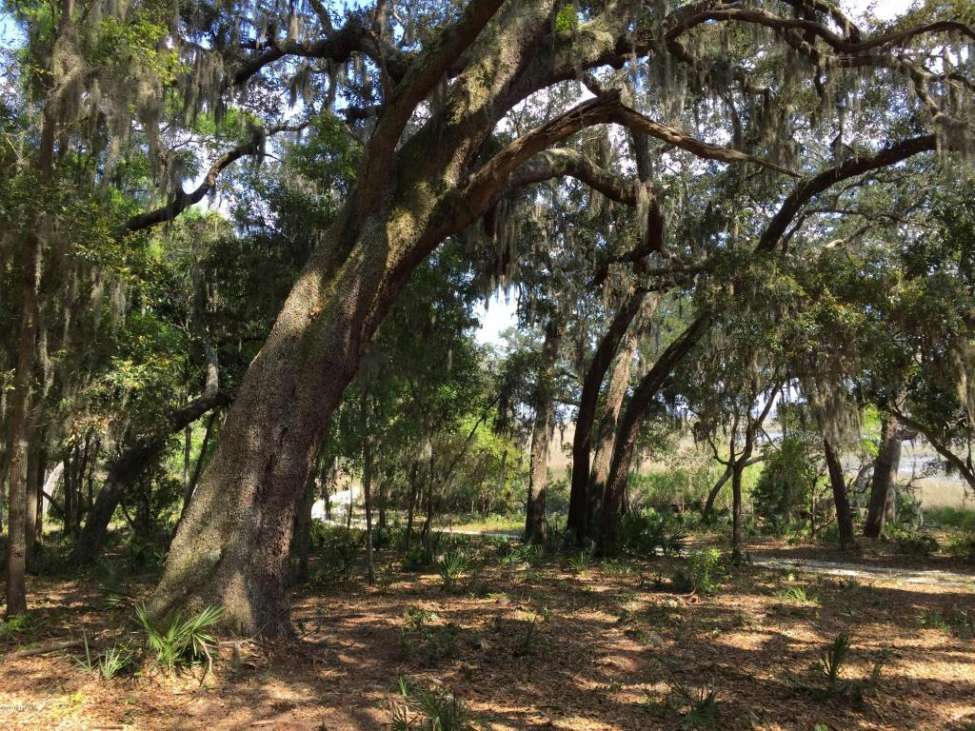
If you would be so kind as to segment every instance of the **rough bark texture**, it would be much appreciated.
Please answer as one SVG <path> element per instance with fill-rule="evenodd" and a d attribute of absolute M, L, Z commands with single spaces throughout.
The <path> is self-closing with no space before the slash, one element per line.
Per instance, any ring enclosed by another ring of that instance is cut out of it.
<path fill-rule="evenodd" d="M 27 492 L 26 496 L 25 533 L 27 562 L 30 566 L 36 540 L 38 536 L 37 529 L 39 514 L 39 499 L 44 479 L 45 465 L 44 439 L 43 434 L 35 432 L 28 454 Z"/>
<path fill-rule="evenodd" d="M 538 544 L 544 542 L 546 537 L 545 506 L 550 442 L 554 429 L 555 404 L 554 395 L 554 373 L 561 340 L 561 328 L 559 323 L 552 319 L 546 329 L 534 398 L 534 417 L 531 437 L 529 483 L 526 510 L 525 541 Z"/>
<path fill-rule="evenodd" d="M 37 302 L 41 255 L 41 245 L 36 231 L 29 231 L 25 239 L 21 304 L 22 303 L 17 369 L 15 377 L 9 437 L 10 455 L 8 474 L 8 525 L 6 565 L 6 616 L 10 617 L 26 612 L 27 604 L 25 579 L 27 550 L 27 494 L 29 434 L 28 422 L 35 356 L 35 344 L 37 332 Z"/>
<path fill-rule="evenodd" d="M 573 459 L 569 509 L 567 526 L 574 534 L 577 542 L 580 546 L 588 533 L 590 493 L 590 456 L 593 445 L 593 430 L 597 409 L 598 398 L 606 373 L 610 367 L 624 337 L 640 309 L 645 295 L 644 291 L 635 291 L 629 295 L 615 315 L 597 347 L 583 382 L 573 441 Z"/>
<path fill-rule="evenodd" d="M 729 162 L 760 162 L 740 151 L 702 143 L 624 107 L 618 93 L 597 96 L 522 136 L 480 165 L 486 139 L 506 111 L 539 90 L 604 64 L 622 65 L 633 51 L 647 52 L 656 39 L 634 33 L 639 4 L 610 3 L 571 34 L 553 31 L 555 16 L 563 4 L 554 0 L 469 0 L 458 21 L 412 61 L 390 75 L 385 102 L 364 152 L 357 187 L 298 279 L 264 345 L 247 372 L 217 448 L 172 545 L 164 574 L 149 604 L 154 614 L 209 604 L 222 604 L 226 622 L 246 631 L 272 634 L 289 630 L 283 582 L 296 504 L 323 432 L 358 364 L 361 352 L 413 269 L 445 238 L 466 228 L 492 206 L 515 171 L 532 157 L 589 125 L 615 123 L 636 129 L 705 158 Z M 787 218 L 811 197 L 842 177 L 870 170 L 869 160 L 827 178 L 816 177 L 793 195 L 777 221 Z M 624 444 L 617 440 L 611 475 L 626 474 L 642 415 L 627 421 Z M 420 129 L 406 140 L 403 133 L 420 105 L 447 75 L 452 79 L 442 103 L 436 99 Z M 296 50 L 291 46 L 262 51 L 237 71 L 243 81 L 264 65 Z M 773 248 L 782 232 L 771 231 L 767 249 Z"/>
<path fill-rule="evenodd" d="M 663 352 L 654 365 L 642 378 L 620 420 L 615 441 L 609 479 L 606 486 L 602 510 L 599 549 L 602 554 L 611 555 L 617 551 L 617 533 L 619 516 L 640 430 L 657 393 L 680 362 L 690 351 L 711 325 L 711 317 L 702 314 Z"/>
<path fill-rule="evenodd" d="M 597 432 L 598 440 L 593 457 L 588 491 L 589 519 L 586 528 L 588 534 L 592 534 L 598 518 L 598 513 L 604 498 L 605 486 L 609 476 L 617 426 L 622 408 L 629 386 L 633 360 L 639 341 L 637 331 L 630 331 L 626 337 L 615 362 L 605 394 L 604 408 Z"/>
<path fill-rule="evenodd" d="M 841 550 L 853 547 L 855 543 L 852 514 L 848 497 L 847 486 L 840 458 L 829 439 L 824 439 L 824 450 L 834 501 Z"/>
<path fill-rule="evenodd" d="M 743 509 L 742 478 L 746 463 L 746 459 L 739 459 L 732 463 L 732 493 L 733 497 L 732 504 L 732 561 L 737 563 L 741 560 L 743 543 L 742 534 Z"/>
<path fill-rule="evenodd" d="M 497 119 L 516 98 L 500 101 L 516 75 L 527 66 L 554 3 L 509 4 L 496 23 L 484 28 L 501 2 L 471 2 L 458 24 L 398 82 L 366 147 L 356 189 L 312 256 L 290 293 L 263 348 L 250 365 L 185 520 L 173 541 L 163 576 L 149 603 L 157 616 L 177 608 L 222 604 L 227 625 L 269 635 L 291 632 L 283 584 L 296 504 L 327 423 L 358 367 L 361 352 L 414 268 L 448 235 L 465 228 L 483 212 L 511 171 L 493 167 L 474 189 L 458 196 L 462 179 Z M 402 145 L 397 146 L 417 103 L 428 96 L 449 66 L 467 49 L 470 61 L 453 83 L 443 109 Z M 538 150 L 518 148 L 509 155 L 513 167 Z"/>
<path fill-rule="evenodd" d="M 883 530 L 888 504 L 899 467 L 901 448 L 901 437 L 896 418 L 888 414 L 883 421 L 880 446 L 875 462 L 867 517 L 864 526 L 863 533 L 865 537 L 876 538 L 880 536 Z"/>

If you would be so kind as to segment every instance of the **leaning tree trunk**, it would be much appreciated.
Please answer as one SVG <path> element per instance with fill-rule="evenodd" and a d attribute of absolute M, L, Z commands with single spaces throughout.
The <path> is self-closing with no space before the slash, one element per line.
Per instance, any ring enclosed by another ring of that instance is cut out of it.
<path fill-rule="evenodd" d="M 561 340 L 561 326 L 554 318 L 547 324 L 534 398 L 534 417 L 531 440 L 528 496 L 526 508 L 525 541 L 537 544 L 544 542 L 546 535 L 545 512 L 546 489 L 548 480 L 548 462 L 550 442 L 554 429 L 555 404 L 554 393 L 554 373 Z"/>
<path fill-rule="evenodd" d="M 165 448 L 170 435 L 181 430 L 210 410 L 228 403 L 230 398 L 225 392 L 218 393 L 196 399 L 172 414 L 165 430 L 132 446 L 115 459 L 111 466 L 106 480 L 89 510 L 84 527 L 78 538 L 73 556 L 74 560 L 80 563 L 90 563 L 96 559 L 104 542 L 112 518 L 119 504 L 144 472 L 159 456 Z"/>
<path fill-rule="evenodd" d="M 584 378 L 573 438 L 573 459 L 569 509 L 566 527 L 574 534 L 576 542 L 581 546 L 588 532 L 590 495 L 590 456 L 593 444 L 593 434 L 599 394 L 606 374 L 632 322 L 638 313 L 645 295 L 643 290 L 631 292 L 617 312 L 607 330 L 601 339 Z M 621 356 L 617 359 L 617 371 L 625 361 L 628 370 L 629 361 Z"/>
<path fill-rule="evenodd" d="M 880 446 L 875 462 L 867 517 L 865 523 L 863 533 L 865 537 L 876 538 L 880 536 L 883 530 L 887 507 L 894 481 L 898 472 L 901 452 L 901 436 L 896 418 L 889 415 L 883 421 Z"/>
<path fill-rule="evenodd" d="M 624 493 L 635 453 L 637 440 L 643 423 L 658 392 L 680 362 L 691 350 L 710 327 L 711 316 L 704 314 L 698 316 L 692 324 L 666 348 L 654 365 L 642 378 L 620 420 L 614 445 L 614 450 L 609 477 L 604 494 L 601 519 L 601 530 L 598 543 L 600 554 L 611 555 L 617 552 L 617 531 Z"/>
<path fill-rule="evenodd" d="M 841 549 L 845 550 L 855 545 L 854 530 L 846 482 L 840 458 L 832 444 L 828 438 L 824 438 L 824 451 L 834 500 L 840 545 Z"/>

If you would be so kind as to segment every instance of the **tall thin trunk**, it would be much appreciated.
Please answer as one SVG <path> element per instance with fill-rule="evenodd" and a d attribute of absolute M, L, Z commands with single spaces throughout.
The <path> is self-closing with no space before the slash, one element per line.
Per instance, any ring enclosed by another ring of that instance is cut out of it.
<path fill-rule="evenodd" d="M 38 510 L 39 499 L 42 489 L 45 470 L 45 439 L 42 431 L 35 431 L 28 453 L 28 464 L 25 524 L 25 534 L 27 557 L 27 563 L 31 563 L 37 538 Z"/>
<path fill-rule="evenodd" d="M 182 478 L 184 501 L 186 497 L 190 492 L 192 444 L 192 425 L 188 424 L 183 431 L 183 453 Z"/>
<path fill-rule="evenodd" d="M 743 544 L 742 529 L 743 517 L 742 512 L 743 508 L 742 479 L 747 460 L 745 457 L 735 461 L 732 466 L 732 492 L 733 496 L 732 517 L 732 561 L 737 563 L 741 561 Z"/>
<path fill-rule="evenodd" d="M 876 538 L 882 534 L 893 483 L 898 472 L 901 452 L 901 436 L 896 418 L 888 414 L 883 421 L 880 446 L 875 462 L 867 517 L 864 526 L 863 533 L 865 537 Z"/>
<path fill-rule="evenodd" d="M 548 479 L 548 461 L 550 441 L 554 428 L 555 407 L 554 392 L 554 373 L 561 341 L 561 325 L 553 318 L 547 325 L 541 353 L 541 359 L 534 396 L 534 416 L 531 441 L 528 495 L 526 510 L 525 540 L 535 544 L 544 542 L 546 535 L 545 510 L 546 490 Z"/>
<path fill-rule="evenodd" d="M 8 472 L 8 528 L 6 572 L 6 616 L 10 617 L 26 612 L 27 604 L 25 576 L 27 555 L 27 494 L 29 434 L 29 410 L 34 378 L 35 352 L 38 326 L 38 300 L 42 249 L 38 231 L 32 227 L 26 234 L 23 252 L 21 294 L 21 316 L 17 366 L 11 405 L 12 411 L 9 434 L 10 454 Z M 49 140 L 42 139 L 42 154 L 50 154 L 53 147 L 53 132 L 46 117 L 44 137 L 50 136 Z M 41 169 L 50 169 L 49 161 Z"/>
<path fill-rule="evenodd" d="M 368 584 L 375 584 L 375 570 L 373 544 L 372 515 L 372 494 L 373 460 L 371 437 L 367 434 L 363 446 L 363 474 L 362 479 L 366 528 L 367 577 Z"/>
<path fill-rule="evenodd" d="M 824 450 L 835 507 L 840 546 L 844 550 L 853 547 L 855 543 L 852 514 L 848 497 L 847 486 L 840 458 L 829 438 L 824 438 Z"/>
<path fill-rule="evenodd" d="M 388 471 L 380 476 L 378 491 L 378 527 L 381 532 L 385 533 L 387 529 L 387 521 L 386 488 L 389 475 Z"/>
<path fill-rule="evenodd" d="M 567 528 L 573 533 L 577 544 L 581 545 L 589 531 L 591 491 L 590 456 L 593 446 L 593 434 L 599 395 L 604 379 L 623 340 L 637 314 L 646 295 L 642 290 L 635 290 L 629 294 L 611 322 L 599 343 L 584 377 L 573 438 L 573 460 Z M 617 370 L 623 359 L 620 355 L 617 359 Z"/>
<path fill-rule="evenodd" d="M 373 550 L 372 510 L 372 483 L 374 468 L 374 458 L 373 437 L 369 415 L 369 404 L 368 379 L 363 379 L 360 405 L 361 411 L 361 417 L 360 426 L 363 437 L 362 446 L 362 457 L 363 461 L 362 480 L 366 530 L 367 580 L 369 584 L 375 583 L 375 568 Z"/>
<path fill-rule="evenodd" d="M 406 549 L 409 550 L 412 540 L 415 509 L 420 490 L 419 476 L 420 464 L 418 459 L 414 459 L 412 465 L 410 475 L 410 490 L 408 506 L 406 533 Z"/>
<path fill-rule="evenodd" d="M 316 496 L 317 474 L 313 473 L 307 484 L 300 507 L 296 512 L 294 534 L 292 548 L 293 566 L 292 579 L 293 583 L 300 585 L 307 581 L 309 573 L 309 562 L 311 537 L 312 511 Z"/>

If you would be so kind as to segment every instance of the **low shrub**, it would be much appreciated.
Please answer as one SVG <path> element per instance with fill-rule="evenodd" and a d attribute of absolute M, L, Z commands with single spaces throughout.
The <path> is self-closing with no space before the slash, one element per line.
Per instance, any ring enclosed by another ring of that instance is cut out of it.
<path fill-rule="evenodd" d="M 222 616 L 222 608 L 212 606 L 186 618 L 179 614 L 174 615 L 162 624 L 157 624 L 150 616 L 144 605 L 136 608 L 136 618 L 145 636 L 146 649 L 153 654 L 158 665 L 165 670 L 172 672 L 195 662 L 206 660 L 209 669 L 212 664 L 212 653 L 216 644 L 212 629 Z"/>
<path fill-rule="evenodd" d="M 692 592 L 708 595 L 716 593 L 719 588 L 718 582 L 721 572 L 721 552 L 715 548 L 709 548 L 691 552 L 688 557 L 685 568 L 678 570 L 674 576 L 673 581 L 674 587 L 681 592 Z"/>

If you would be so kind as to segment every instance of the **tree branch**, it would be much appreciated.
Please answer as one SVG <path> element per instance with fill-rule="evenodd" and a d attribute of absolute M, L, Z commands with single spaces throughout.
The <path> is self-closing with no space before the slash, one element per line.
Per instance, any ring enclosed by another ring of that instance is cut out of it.
<path fill-rule="evenodd" d="M 222 172 L 236 161 L 247 156 L 261 154 L 266 137 L 285 131 L 297 131 L 306 125 L 288 126 L 284 125 L 271 128 L 265 132 L 256 130 L 248 141 L 239 144 L 226 152 L 213 162 L 203 180 L 193 191 L 187 192 L 181 190 L 164 206 L 131 217 L 120 227 L 119 234 L 123 235 L 143 230 L 174 219 L 185 210 L 199 202 L 216 187 L 217 179 Z"/>

